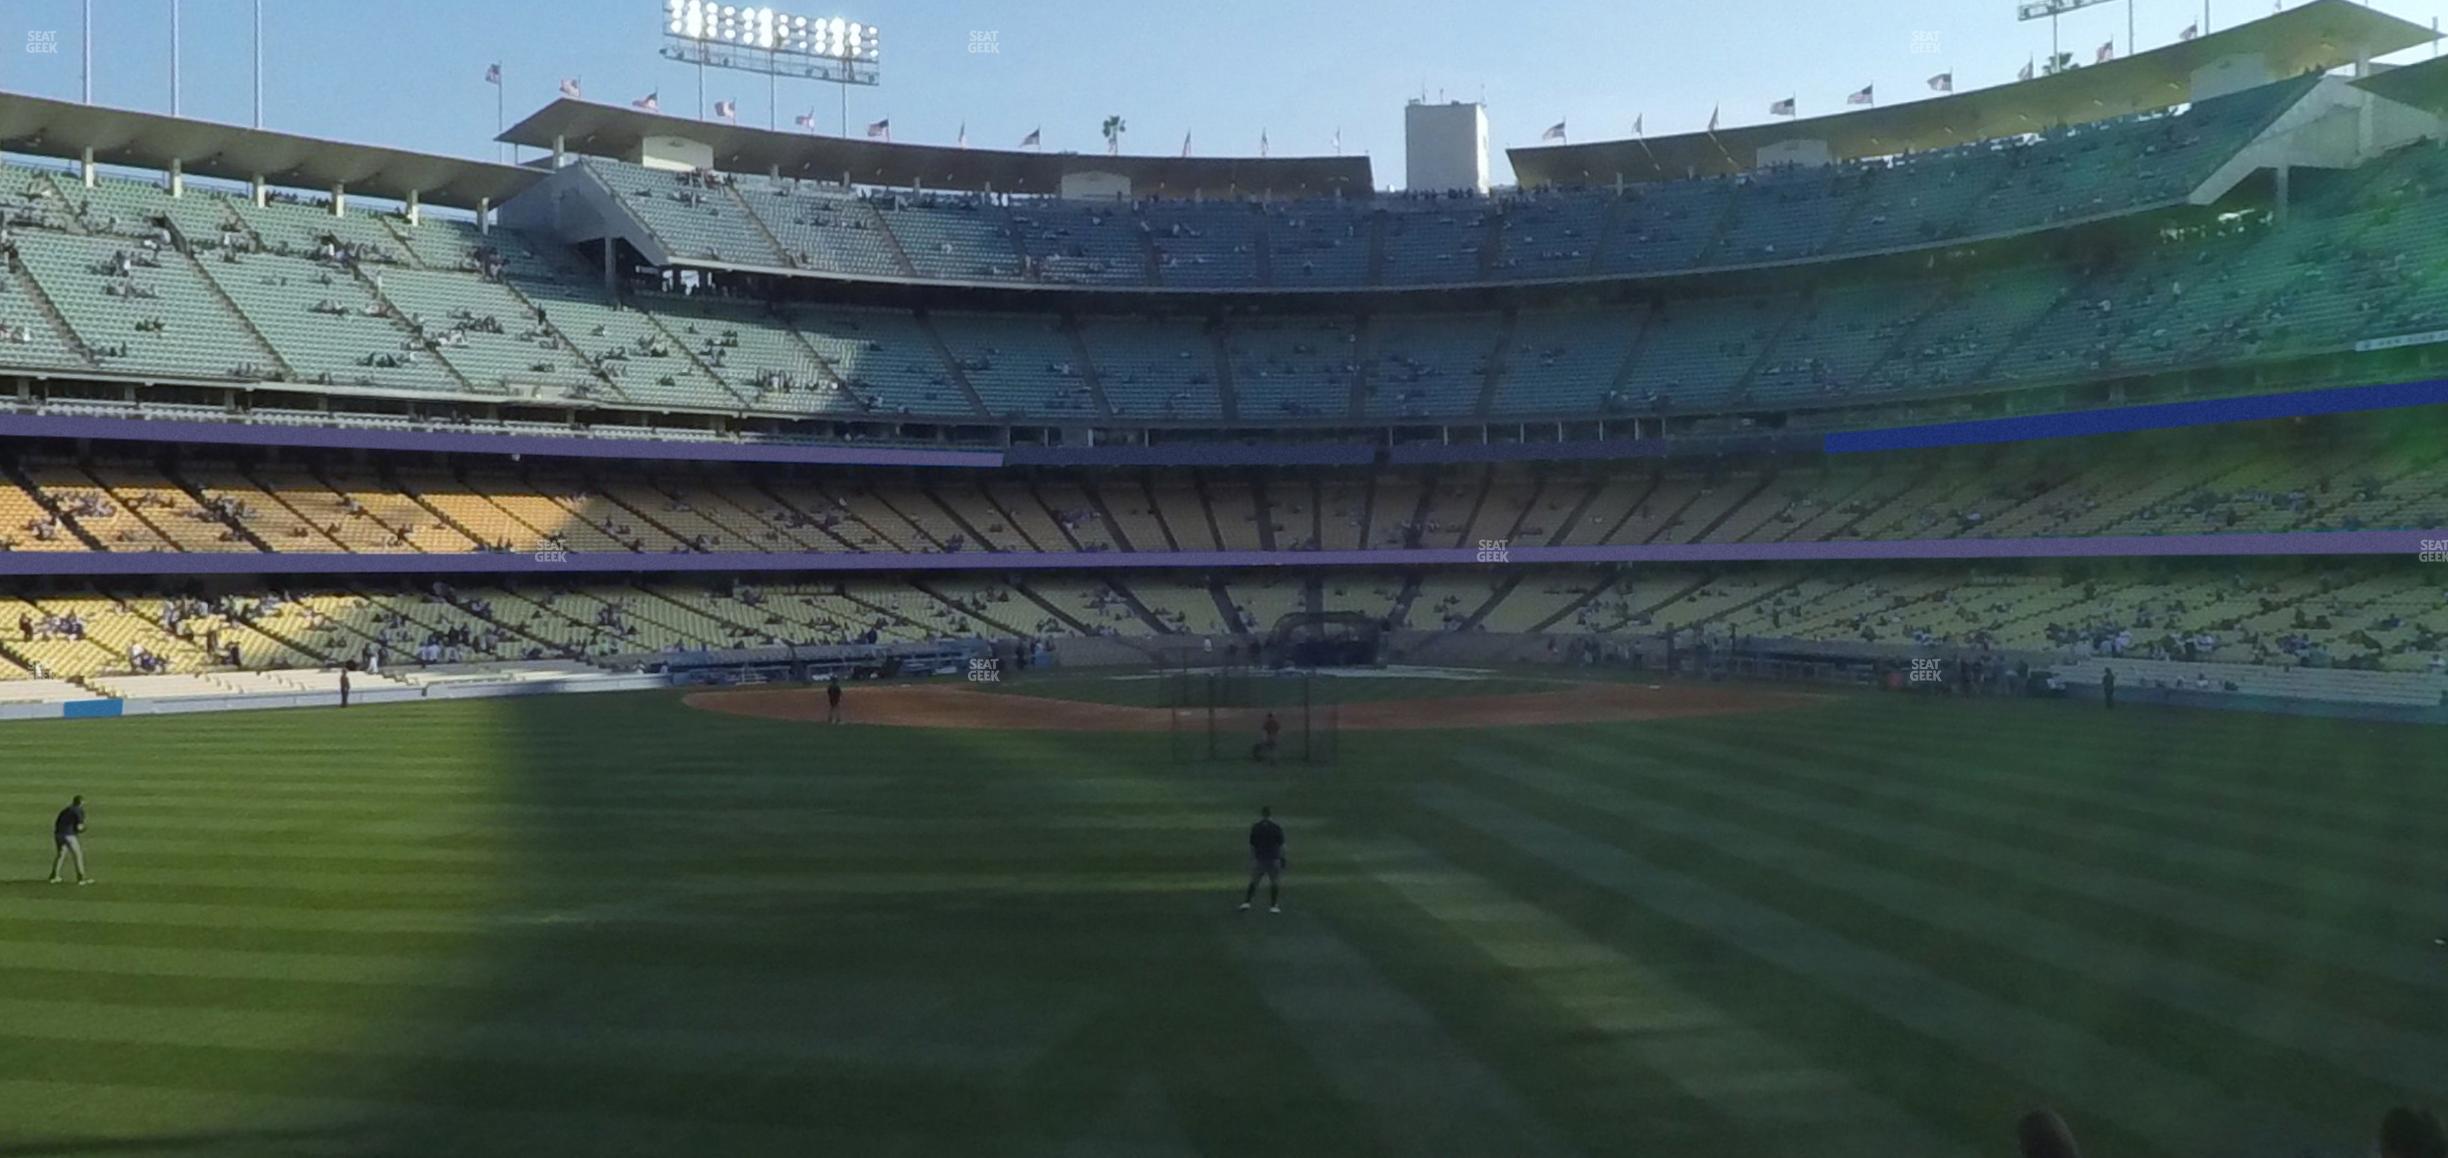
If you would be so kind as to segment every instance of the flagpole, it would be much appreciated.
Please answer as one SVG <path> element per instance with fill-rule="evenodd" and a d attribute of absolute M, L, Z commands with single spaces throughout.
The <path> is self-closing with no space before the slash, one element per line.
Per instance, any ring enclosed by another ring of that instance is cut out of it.
<path fill-rule="evenodd" d="M 84 0 L 82 11 L 82 100 L 87 105 L 92 105 L 92 0 Z"/>
<path fill-rule="evenodd" d="M 260 130 L 263 126 L 262 65 L 262 0 L 254 0 L 253 9 L 253 95 L 254 113 L 253 126 Z"/>
<path fill-rule="evenodd" d="M 497 77 L 495 83 L 497 102 L 497 159 L 501 154 L 503 146 L 499 139 L 506 129 L 505 118 L 506 106 L 504 92 L 506 85 L 506 77 Z"/>
<path fill-rule="evenodd" d="M 180 45 L 181 5 L 180 0 L 172 0 L 171 7 L 170 76 L 173 118 L 181 116 L 180 75 Z"/>

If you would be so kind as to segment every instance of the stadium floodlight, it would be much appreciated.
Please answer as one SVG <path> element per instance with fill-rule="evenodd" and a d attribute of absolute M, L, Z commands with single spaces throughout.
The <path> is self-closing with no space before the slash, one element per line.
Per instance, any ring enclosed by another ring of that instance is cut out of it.
<path fill-rule="evenodd" d="M 2110 2 L 2110 0 L 2027 0 L 2018 6 L 2018 21 L 2028 21 L 2052 17 L 2098 4 Z"/>
<path fill-rule="evenodd" d="M 842 85 L 842 130 L 848 135 L 847 92 L 850 85 L 874 86 L 880 83 L 881 38 L 877 26 L 840 17 L 811 17 L 757 4 L 727 4 L 709 0 L 662 0 L 660 21 L 665 36 L 661 56 L 697 66 L 699 116 L 705 115 L 705 69 L 720 68 L 768 76 L 769 110 L 778 110 L 778 78 L 787 77 L 817 80 Z"/>
<path fill-rule="evenodd" d="M 684 63 L 777 76 L 791 76 L 843 84 L 879 84 L 880 34 L 875 25 L 834 17 L 813 17 L 781 11 L 769 6 L 723 4 L 700 0 L 664 0 L 661 22 L 666 38 L 661 55 Z"/>

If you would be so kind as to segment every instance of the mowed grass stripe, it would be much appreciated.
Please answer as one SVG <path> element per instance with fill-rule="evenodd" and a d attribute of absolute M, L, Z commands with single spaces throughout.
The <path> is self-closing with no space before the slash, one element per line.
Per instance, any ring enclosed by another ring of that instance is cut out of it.
<path fill-rule="evenodd" d="M 2257 1039 L 2407 1092 L 2428 1088 L 2435 1075 L 2448 1071 L 2448 1038 L 2406 1030 L 2302 998 L 2286 990 L 2242 980 L 2207 965 L 2126 945 L 2074 924 L 2041 916 L 1994 896 L 1983 896 L 1855 860 L 1664 802 L 1532 766 L 1509 756 L 1464 758 L 1479 769 L 1649 832 L 1705 844 L 1725 856 L 1817 884 L 1888 912 L 1977 942 L 1977 951 L 2015 954 L 2104 986 L 2190 1014 L 2238 1036 Z"/>
<path fill-rule="evenodd" d="M 963 1030 L 967 1027 L 843 1017 L 824 1027 L 796 1021 L 786 1029 L 729 1022 L 701 1029 L 667 1022 L 641 1025 L 610 1018 L 574 1024 L 560 1017 L 525 1021 L 503 1016 L 456 1020 L 445 1032 L 435 1033 L 430 1019 L 406 1013 L 200 1006 L 116 1005 L 100 1001 L 0 997 L 0 1035 L 151 1048 L 309 1049 L 373 1058 L 561 1064 L 595 1062 L 651 1074 L 667 1071 L 698 1074 L 795 1072 L 815 1081 L 820 1070 L 870 1068 L 983 1075 L 1027 1065 L 1080 1021 L 1079 1007 L 1035 1005 L 1026 1011 L 1027 1032 Z"/>
<path fill-rule="evenodd" d="M 2158 795 L 2193 795 L 2208 803 L 2298 816 L 2307 812 L 2358 822 L 2404 814 L 2408 807 L 2448 807 L 2448 791 L 2434 790 L 2435 776 L 2448 762 L 2426 727 L 2225 712 L 2208 719 L 2188 714 L 2144 713 L 2129 717 L 2016 700 L 1986 700 L 1934 708 L 1854 712 L 1805 720 L 1779 715 L 1758 728 L 1731 730 L 1695 720 L 1677 730 L 1723 741 L 1757 735 L 1858 745 L 1888 743 L 1909 734 L 1914 752 L 1933 758 L 1963 757 L 1974 772 L 1995 766 L 2001 753 L 2046 753 L 2053 778 L 2111 788 L 2144 788 Z"/>
<path fill-rule="evenodd" d="M 2382 842 L 2371 826 L 2345 826 L 2288 808 L 2220 806 L 2174 799 L 2150 770 L 2138 770 L 2124 784 L 2088 783 L 2069 777 L 2019 771 L 1993 760 L 1963 761 L 1899 751 L 1895 738 L 1809 742 L 1812 751 L 1850 761 L 1882 762 L 1887 771 L 1974 784 L 2002 798 L 2025 801 L 2037 808 L 2089 815 L 2104 813 L 2140 819 L 2160 829 L 2212 841 L 2233 841 L 2296 859 L 2317 858 L 2325 863 L 2385 864 L 2416 873 L 2448 874 L 2448 854 L 2417 845 Z M 2377 827 L 2385 831 L 2404 825 L 2402 810 Z"/>
<path fill-rule="evenodd" d="M 1570 1142 L 1536 1114 L 1498 1074 L 1462 1049 L 1427 1009 L 1385 981 L 1362 954 L 1310 917 L 1277 917 L 1256 911 L 1247 916 L 1252 927 L 1226 938 L 1275 1018 L 1289 1028 L 1312 1060 L 1349 1100 L 1368 1109 L 1377 1131 L 1394 1154 L 1506 1154 L 1533 1157 L 1577 1154 Z"/>
<path fill-rule="evenodd" d="M 1704 763 L 1774 758 L 1763 774 L 1838 796 L 1882 797 L 1908 809 L 1971 820 L 1999 840 L 2087 847 L 2090 855 L 2104 854 L 2123 871 L 2182 883 L 2207 877 L 2259 889 L 2271 898 L 2301 895 L 2304 915 L 2356 920 L 2359 912 L 2376 911 L 2422 923 L 2437 919 L 2436 905 L 2404 886 L 2410 882 L 2272 856 L 2241 841 L 2210 840 L 2088 812 L 2076 813 L 1999 798 L 1972 776 L 1923 769 L 1905 753 L 1909 739 L 1899 736 L 1890 751 L 1855 753 L 1825 750 L 1801 741 L 1789 748 L 1773 742 L 1717 742 L 1663 732 L 1645 741 L 1640 750 Z"/>
<path fill-rule="evenodd" d="M 1375 880 L 1516 975 L 1530 990 L 1596 1035 L 1604 1052 L 1621 1055 L 1620 1064 L 1645 1070 L 1722 1113 L 1730 1128 L 1777 1149 L 1806 1147 L 1818 1155 L 1872 1157 L 1969 1155 L 1971 1151 L 1938 1135 L 1894 1105 L 1854 1086 L 1843 1073 L 1817 1063 L 1622 951 L 1591 940 L 1571 925 L 1408 840 L 1387 836 L 1347 851 Z"/>
<path fill-rule="evenodd" d="M 1421 789 L 1421 805 L 1467 827 L 1492 835 L 1534 859 L 1770 962 L 1940 1044 L 2050 1090 L 2063 1101 L 2112 1116 L 2120 1127 L 2171 1154 L 2193 1154 L 2211 1148 L 2234 1154 L 2291 1155 L 2327 1141 L 2323 1130 L 2279 1107 L 2234 1099 L 2199 1077 L 2140 1057 L 2042 1013 L 1995 998 L 1928 969 L 1850 940 L 1772 906 L 1738 895 L 1463 788 L 1432 785 Z"/>
<path fill-rule="evenodd" d="M 653 1156 L 694 1153 L 805 1153 L 825 1144 L 859 1143 L 877 1153 L 922 1153 L 926 1137 L 915 1130 L 850 1134 L 826 1129 L 788 1129 L 646 1116 L 598 1106 L 581 1113 L 470 1109 L 379 1097 L 340 1097 L 178 1088 L 98 1079 L 0 1077 L 0 1103 L 42 1107 L 13 1133 L 0 1153 L 43 1154 L 104 1153 L 256 1158 L 352 1153 L 489 1155 L 584 1154 L 592 1156 Z"/>
<path fill-rule="evenodd" d="M 1665 786 L 1724 808 L 1767 814 L 1963 868 L 2007 878 L 2026 890 L 2061 893 L 2230 940 L 2239 951 L 2287 953 L 2352 976 L 2347 987 L 2377 980 L 2429 990 L 2448 989 L 2448 959 L 2433 946 L 2374 936 L 2259 906 L 2239 894 L 2165 882 L 2103 867 L 2089 859 L 2032 851 L 1961 828 L 1869 808 L 1875 798 L 1842 803 L 1782 787 L 1763 775 L 1727 776 L 1727 770 L 1768 771 L 1785 766 L 1774 758 L 1715 760 L 1706 765 L 1660 758 L 1655 747 L 1634 753 L 1595 740 L 1556 740 L 1558 754 L 1604 765 L 1648 791 Z"/>

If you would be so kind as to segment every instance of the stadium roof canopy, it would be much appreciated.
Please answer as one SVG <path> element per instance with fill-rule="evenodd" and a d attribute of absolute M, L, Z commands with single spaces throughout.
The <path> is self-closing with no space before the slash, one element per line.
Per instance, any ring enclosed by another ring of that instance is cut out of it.
<path fill-rule="evenodd" d="M 519 145 L 634 161 L 658 139 L 678 138 L 708 147 L 718 170 L 828 180 L 883 187 L 1053 195 L 1061 193 L 1066 174 L 1107 173 L 1125 177 L 1135 194 L 1169 196 L 1367 196 L 1373 191 L 1372 169 L 1367 156 L 1261 158 L 1125 156 L 965 148 L 816 135 L 705 121 L 564 97 L 559 98 L 509 128 L 497 139 Z"/>
<path fill-rule="evenodd" d="M 2438 114 L 2448 115 L 2448 56 L 2396 67 L 2385 67 L 2352 83 L 2381 97 Z"/>
<path fill-rule="evenodd" d="M 269 184 L 306 189 L 344 188 L 350 194 L 408 201 L 412 193 L 420 203 L 474 209 L 486 198 L 496 205 L 543 179 L 546 174 L 516 166 L 361 145 L 151 113 L 8 93 L 0 95 L 0 149 L 35 155 L 78 159 L 90 147 L 95 163 L 166 172 L 175 166 L 184 174 L 246 182 L 260 176 Z"/>
<path fill-rule="evenodd" d="M 2074 68 L 2023 82 L 1861 111 L 1697 133 L 1507 150 L 1518 180 L 1523 187 L 1644 182 L 1744 171 L 1797 142 L 1824 142 L 1829 163 L 1937 149 L 2156 110 L 2193 100 L 2195 77 L 2213 73 L 2224 62 L 2258 60 L 2263 78 L 2274 81 L 2355 63 L 2433 41 L 2433 30 L 2346 0 L 2313 0 L 2308 4 L 2219 32 L 2094 66 Z"/>

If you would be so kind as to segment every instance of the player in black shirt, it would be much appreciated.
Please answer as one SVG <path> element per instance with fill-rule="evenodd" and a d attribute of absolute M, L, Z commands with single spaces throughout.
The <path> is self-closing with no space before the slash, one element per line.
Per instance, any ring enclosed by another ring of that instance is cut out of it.
<path fill-rule="evenodd" d="M 80 796 L 73 797 L 69 806 L 57 814 L 54 827 L 55 857 L 49 879 L 49 883 L 61 883 L 60 870 L 64 862 L 73 859 L 79 885 L 88 885 L 94 882 L 87 873 L 80 838 L 85 826 L 85 810 Z"/>
<path fill-rule="evenodd" d="M 828 724 L 840 724 L 843 718 L 841 706 L 843 691 L 838 676 L 829 677 L 825 693 L 828 705 Z"/>
<path fill-rule="evenodd" d="M 1262 805 L 1260 819 L 1251 828 L 1248 836 L 1251 853 L 1251 874 L 1239 911 L 1249 911 L 1260 879 L 1265 879 L 1269 887 L 1270 913 L 1279 913 L 1280 879 L 1286 864 L 1284 852 L 1286 840 L 1283 828 L 1271 819 L 1271 808 Z"/>

